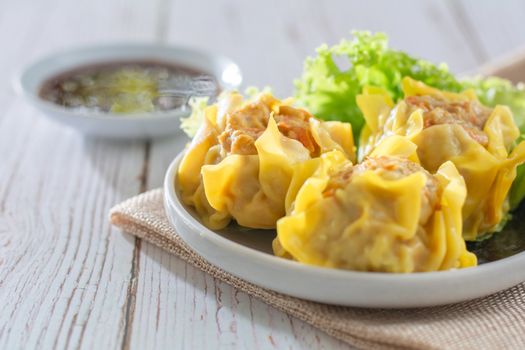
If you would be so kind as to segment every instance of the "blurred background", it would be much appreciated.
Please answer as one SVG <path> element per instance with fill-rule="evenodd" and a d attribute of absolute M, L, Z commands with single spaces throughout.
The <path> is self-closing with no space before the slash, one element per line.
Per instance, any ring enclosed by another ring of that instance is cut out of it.
<path fill-rule="evenodd" d="M 126 41 L 144 41 L 186 45 L 224 54 L 236 60 L 243 71 L 246 84 L 273 85 L 279 94 L 291 94 L 292 80 L 300 74 L 304 57 L 313 53 L 315 48 L 322 43 L 334 44 L 354 29 L 364 29 L 387 32 L 391 40 L 391 46 L 437 62 L 446 61 L 454 72 L 469 71 L 494 56 L 511 50 L 525 43 L 525 31 L 522 27 L 525 2 L 512 0 L 495 1 L 487 0 L 416 1 L 410 0 L 393 1 L 297 0 L 271 0 L 263 2 L 232 0 L 198 0 L 186 1 L 154 0 L 150 1 L 132 0 L 109 0 L 76 1 L 58 0 L 36 1 L 25 0 L 17 1 L 3 1 L 0 22 L 4 50 L 1 58 L 2 76 L 29 59 L 63 48 L 105 42 Z"/>

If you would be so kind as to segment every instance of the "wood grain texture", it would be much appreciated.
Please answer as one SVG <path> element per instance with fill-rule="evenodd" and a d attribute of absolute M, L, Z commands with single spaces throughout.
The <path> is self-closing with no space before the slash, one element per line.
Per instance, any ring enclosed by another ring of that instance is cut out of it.
<path fill-rule="evenodd" d="M 10 87 L 11 75 L 26 63 L 42 55 L 74 45 L 116 41 L 151 41 L 187 45 L 228 55 L 238 62 L 244 73 L 245 85 L 272 85 L 277 95 L 286 96 L 292 92 L 292 80 L 300 74 L 303 60 L 322 42 L 334 43 L 354 29 L 385 30 L 390 36 L 392 46 L 434 61 L 446 61 L 455 72 L 467 71 L 490 58 L 525 43 L 525 31 L 520 29 L 525 5 L 516 0 L 389 1 L 299 0 L 262 2 L 233 0 L 156 1 L 96 0 L 2 1 L 0 5 L 0 40 L 6 48 L 0 56 L 0 246 L 0 349 L 29 348 L 224 349 L 346 349 L 346 345 L 319 331 L 217 281 L 156 247 L 115 231 L 107 222 L 107 210 L 114 204 L 145 189 L 161 186 L 165 169 L 187 140 L 181 135 L 151 142 L 119 143 L 83 139 L 74 132 L 49 122 L 14 95 Z"/>
<path fill-rule="evenodd" d="M 0 122 L 0 238 L 0 349 L 33 348 L 118 348 L 122 341 L 130 280 L 130 268 L 134 247 L 134 240 L 113 231 L 107 220 L 108 210 L 115 203 L 138 192 L 144 160 L 144 143 L 118 144 L 93 140 L 84 140 L 76 133 L 48 121 L 18 98 L 14 99 L 9 86 L 12 74 L 23 64 L 51 51 L 75 44 L 124 39 L 151 39 L 154 35 L 155 6 L 137 3 L 131 12 L 126 1 L 108 4 L 104 1 L 74 2 L 58 0 L 38 3 L 23 1 L 5 4 L 0 19 L 0 39 L 4 47 L 0 60 L 1 117 Z M 93 17 L 103 18 L 96 27 L 92 27 Z"/>

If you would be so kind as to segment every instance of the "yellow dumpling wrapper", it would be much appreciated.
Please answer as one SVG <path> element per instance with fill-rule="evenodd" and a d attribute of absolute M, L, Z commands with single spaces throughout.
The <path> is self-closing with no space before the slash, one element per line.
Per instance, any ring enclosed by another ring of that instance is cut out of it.
<path fill-rule="evenodd" d="M 452 161 L 465 180 L 467 188 L 467 196 L 463 211 L 463 235 L 466 240 L 475 240 L 498 229 L 500 224 L 509 210 L 508 193 L 516 175 L 516 167 L 525 161 L 525 146 L 523 142 L 513 147 L 520 133 L 507 106 L 497 106 L 490 112 L 483 126 L 478 129 L 463 121 L 434 122 L 425 127 L 425 114 L 422 108 L 410 108 L 404 99 L 394 106 L 379 88 L 365 90 L 356 100 L 365 117 L 366 123 L 361 135 L 358 159 L 362 159 L 371 153 L 384 139 L 394 135 L 403 136 L 417 145 L 417 155 L 423 167 L 433 173 L 445 162 Z M 444 103 L 468 103 L 474 101 L 480 106 L 473 91 L 466 91 L 462 93 L 451 93 L 432 88 L 410 78 L 404 78 L 403 83 L 405 98 L 415 96 L 435 98 Z"/>
<path fill-rule="evenodd" d="M 220 98 L 217 104 L 208 107 L 204 112 L 204 122 L 187 148 L 179 168 L 177 179 L 183 203 L 194 207 L 204 224 L 213 229 L 224 228 L 233 218 L 240 225 L 252 228 L 274 229 L 276 221 L 286 213 L 288 191 L 291 185 L 295 168 L 316 158 L 324 153 L 337 150 L 347 158 L 355 160 L 355 148 L 350 124 L 338 122 L 323 122 L 308 116 L 307 112 L 290 107 L 289 101 L 279 101 L 266 92 L 251 100 L 244 100 L 239 93 L 230 93 Z M 293 187 L 301 185 L 296 177 Z"/>
<path fill-rule="evenodd" d="M 202 166 L 201 174 L 207 200 L 216 211 L 230 214 L 242 226 L 257 228 L 273 228 L 277 220 L 285 214 L 285 199 L 291 179 L 292 171 L 292 165 L 310 159 L 308 151 L 298 141 L 282 136 L 277 127 L 275 121 L 271 118 L 267 129 L 256 142 L 258 155 L 229 155 L 218 164 Z"/>
<path fill-rule="evenodd" d="M 365 271 L 397 272 L 401 273 L 443 270 L 473 266 L 478 264 L 475 255 L 467 251 L 465 242 L 461 235 L 462 218 L 461 212 L 466 194 L 465 182 L 451 162 L 444 163 L 434 176 L 421 170 L 400 178 L 395 178 L 376 170 L 353 173 L 345 186 L 327 194 L 331 177 L 343 168 L 353 167 L 350 162 L 334 151 L 323 155 L 317 162 L 315 171 L 299 189 L 289 215 L 280 219 L 277 224 L 277 237 L 272 244 L 276 255 L 296 260 L 303 263 L 326 267 Z M 428 175 L 433 177 L 433 183 L 440 188 L 436 192 L 436 206 L 426 205 L 424 192 Z M 389 143 L 405 143 L 400 138 Z M 375 155 L 391 157 L 386 152 Z M 405 144 L 397 149 L 408 149 Z"/>

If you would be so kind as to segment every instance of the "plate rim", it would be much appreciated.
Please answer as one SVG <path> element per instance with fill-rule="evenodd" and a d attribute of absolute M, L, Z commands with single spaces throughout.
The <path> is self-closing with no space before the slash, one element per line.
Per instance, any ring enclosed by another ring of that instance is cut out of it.
<path fill-rule="evenodd" d="M 193 231 L 198 233 L 200 237 L 206 239 L 214 245 L 231 254 L 235 254 L 250 259 L 255 259 L 256 263 L 275 265 L 278 269 L 284 269 L 292 273 L 320 274 L 327 278 L 355 283 L 365 283 L 393 285 L 397 288 L 406 289 L 425 284 L 437 287 L 444 283 L 450 283 L 468 279 L 474 279 L 497 274 L 506 273 L 510 271 L 518 272 L 522 270 L 511 270 L 517 266 L 525 267 L 525 251 L 493 262 L 488 262 L 478 266 L 444 271 L 418 272 L 402 274 L 398 273 L 374 272 L 355 271 L 313 266 L 271 255 L 243 245 L 225 238 L 206 227 L 190 214 L 179 199 L 175 181 L 179 164 L 185 152 L 181 151 L 168 167 L 164 181 L 164 201 L 170 224 L 174 227 L 174 223 L 168 211 L 174 210 L 177 216 Z M 469 300 L 488 295 L 511 287 L 525 281 L 525 269 L 520 273 L 514 274 L 505 280 L 504 286 L 486 286 L 484 291 L 476 293 L 466 293 L 470 295 L 459 298 L 443 298 L 449 301 L 403 303 L 398 301 L 387 301 L 378 306 L 352 302 L 346 303 L 333 303 L 339 305 L 392 308 L 434 306 Z M 184 242 L 205 259 L 209 259 L 202 255 L 199 248 L 194 246 L 179 233 Z M 260 286 L 262 285 L 230 270 L 225 270 L 232 274 Z M 298 297 L 296 295 L 290 294 L 279 290 L 278 292 Z M 320 302 L 332 303 L 328 301 L 324 300 Z M 321 300 L 308 298 L 315 301 Z"/>

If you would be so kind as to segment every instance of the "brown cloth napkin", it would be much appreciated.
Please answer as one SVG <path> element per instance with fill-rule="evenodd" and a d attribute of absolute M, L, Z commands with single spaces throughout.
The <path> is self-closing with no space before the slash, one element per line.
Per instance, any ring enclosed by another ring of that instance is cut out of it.
<path fill-rule="evenodd" d="M 390 349 L 395 348 L 432 349 L 525 349 L 525 283 L 485 298 L 459 304 L 428 308 L 399 310 L 371 309 L 332 306 L 304 300 L 277 293 L 254 285 L 232 275 L 209 263 L 187 246 L 178 235 L 175 228 L 170 225 L 164 211 L 162 189 L 157 189 L 132 198 L 114 207 L 111 211 L 111 222 L 123 230 L 146 240 L 176 255 L 185 261 L 208 273 L 215 278 L 251 295 L 284 312 L 298 318 L 355 347 L 366 349 Z"/>

